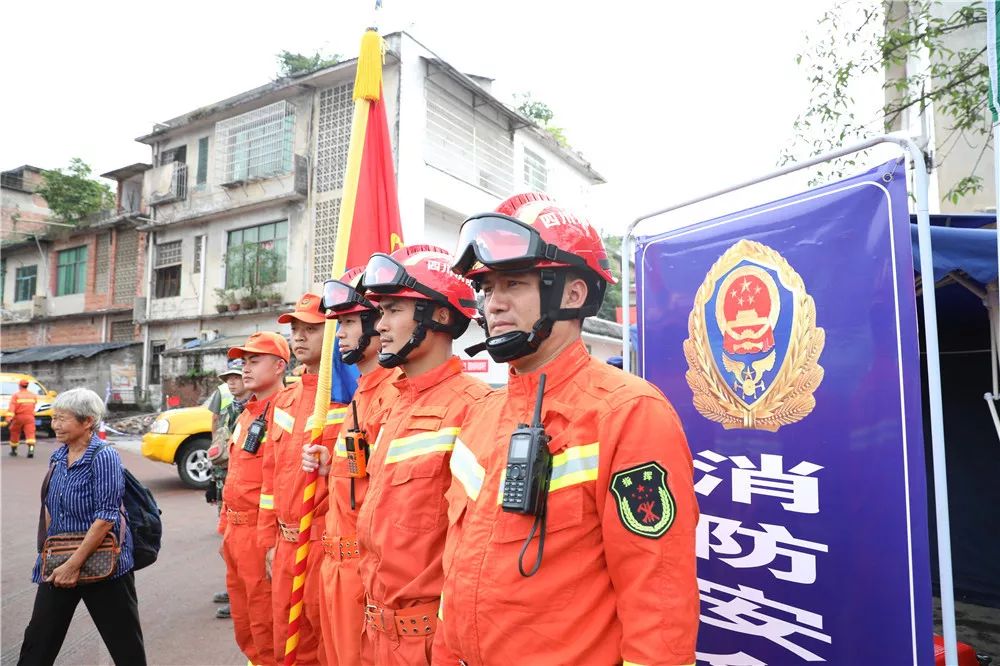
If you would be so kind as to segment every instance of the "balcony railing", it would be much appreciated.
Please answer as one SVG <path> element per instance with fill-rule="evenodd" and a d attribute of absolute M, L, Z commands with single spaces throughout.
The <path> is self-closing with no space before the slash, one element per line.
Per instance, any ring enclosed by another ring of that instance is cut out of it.
<path fill-rule="evenodd" d="M 150 203 L 154 206 L 184 200 L 187 195 L 187 175 L 188 169 L 186 163 L 176 162 L 170 162 L 150 171 Z"/>

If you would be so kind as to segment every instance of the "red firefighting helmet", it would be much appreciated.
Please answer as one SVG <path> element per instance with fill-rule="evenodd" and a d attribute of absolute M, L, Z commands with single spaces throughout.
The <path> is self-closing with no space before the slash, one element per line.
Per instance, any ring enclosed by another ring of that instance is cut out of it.
<path fill-rule="evenodd" d="M 518 270 L 565 267 L 587 269 L 606 282 L 613 284 L 617 282 L 610 269 L 611 265 L 601 237 L 589 222 L 561 207 L 546 195 L 530 192 L 513 196 L 502 202 L 494 212 L 475 215 L 465 220 L 460 231 L 453 271 L 470 278 L 489 270 Z"/>
<path fill-rule="evenodd" d="M 365 272 L 365 266 L 359 266 L 350 269 L 338 279 L 331 279 L 324 282 L 322 301 L 320 307 L 328 319 L 334 319 L 340 316 L 377 310 L 377 307 L 365 298 L 363 280 Z"/>
<path fill-rule="evenodd" d="M 452 272 L 453 257 L 441 248 L 429 245 L 413 245 L 398 249 L 390 255 L 379 253 L 372 255 L 365 269 L 364 284 L 367 298 L 376 303 L 382 298 L 387 296 L 429 300 L 450 307 L 458 314 L 469 321 L 477 315 L 475 295 L 472 286 L 468 281 Z"/>

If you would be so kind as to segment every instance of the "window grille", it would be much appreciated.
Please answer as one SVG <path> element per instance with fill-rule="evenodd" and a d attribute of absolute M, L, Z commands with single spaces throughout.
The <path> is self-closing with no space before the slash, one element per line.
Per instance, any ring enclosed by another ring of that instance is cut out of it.
<path fill-rule="evenodd" d="M 18 302 L 31 300 L 35 296 L 37 280 L 37 265 L 19 267 L 16 269 L 15 280 L 15 296 L 14 300 Z"/>
<path fill-rule="evenodd" d="M 156 248 L 155 267 L 158 268 L 180 264 L 182 259 L 182 240 L 172 242 L 157 244 Z"/>
<path fill-rule="evenodd" d="M 478 187 L 500 196 L 507 196 L 513 189 L 513 149 L 512 132 L 497 119 L 489 117 L 489 107 L 479 110 L 474 108 L 471 94 L 461 98 L 428 80 L 426 84 L 427 100 L 427 133 L 425 141 L 425 158 L 427 163 Z"/>
<path fill-rule="evenodd" d="M 196 236 L 194 239 L 194 256 L 192 273 L 197 274 L 201 272 L 201 268 L 203 245 L 205 238 L 204 236 Z"/>
<path fill-rule="evenodd" d="M 354 107 L 351 84 L 345 84 L 321 91 L 319 110 L 319 126 L 317 139 L 316 176 L 315 186 L 317 192 L 328 192 L 341 189 L 346 169 L 348 151 Z"/>
<path fill-rule="evenodd" d="M 282 101 L 215 123 L 215 137 L 216 167 L 218 171 L 218 183 L 228 184 L 283 175 L 291 172 L 293 164 L 293 153 L 295 109 L 289 102 Z"/>
<path fill-rule="evenodd" d="M 527 148 L 524 148 L 524 184 L 534 191 L 545 192 L 547 185 L 547 170 L 544 158 Z"/>
<path fill-rule="evenodd" d="M 314 222 L 313 282 L 323 282 L 330 277 L 335 247 L 341 200 L 339 198 L 316 203 Z"/>

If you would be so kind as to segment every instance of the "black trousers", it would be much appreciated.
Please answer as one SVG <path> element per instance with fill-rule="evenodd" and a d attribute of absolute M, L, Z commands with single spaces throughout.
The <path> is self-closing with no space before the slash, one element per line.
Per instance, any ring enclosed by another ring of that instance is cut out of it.
<path fill-rule="evenodd" d="M 115 579 L 80 585 L 72 588 L 58 588 L 49 583 L 39 583 L 30 621 L 26 629 L 18 662 L 18 666 L 51 666 L 59 653 L 78 603 L 82 599 L 117 666 L 145 666 L 146 662 L 133 571 Z"/>

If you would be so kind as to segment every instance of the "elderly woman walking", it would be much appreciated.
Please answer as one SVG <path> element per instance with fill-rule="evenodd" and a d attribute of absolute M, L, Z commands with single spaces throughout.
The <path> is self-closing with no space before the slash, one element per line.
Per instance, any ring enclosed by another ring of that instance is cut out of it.
<path fill-rule="evenodd" d="M 83 601 L 117 666 L 144 666 L 146 662 L 134 580 L 132 539 L 123 516 L 124 474 L 119 454 L 114 448 L 104 445 L 95 432 L 104 415 L 105 405 L 99 396 L 89 389 L 75 388 L 60 394 L 53 403 L 52 426 L 62 446 L 51 455 L 47 491 L 44 501 L 44 516 L 48 537 L 70 533 L 82 534 L 82 540 L 66 561 L 57 566 L 46 576 L 42 569 L 42 556 L 35 563 L 32 578 L 38 586 L 31 619 L 26 628 L 18 665 L 52 665 L 60 650 L 78 603 Z M 110 531 L 121 549 L 111 575 L 94 582 L 81 582 L 81 570 L 88 559 L 100 546 Z"/>

